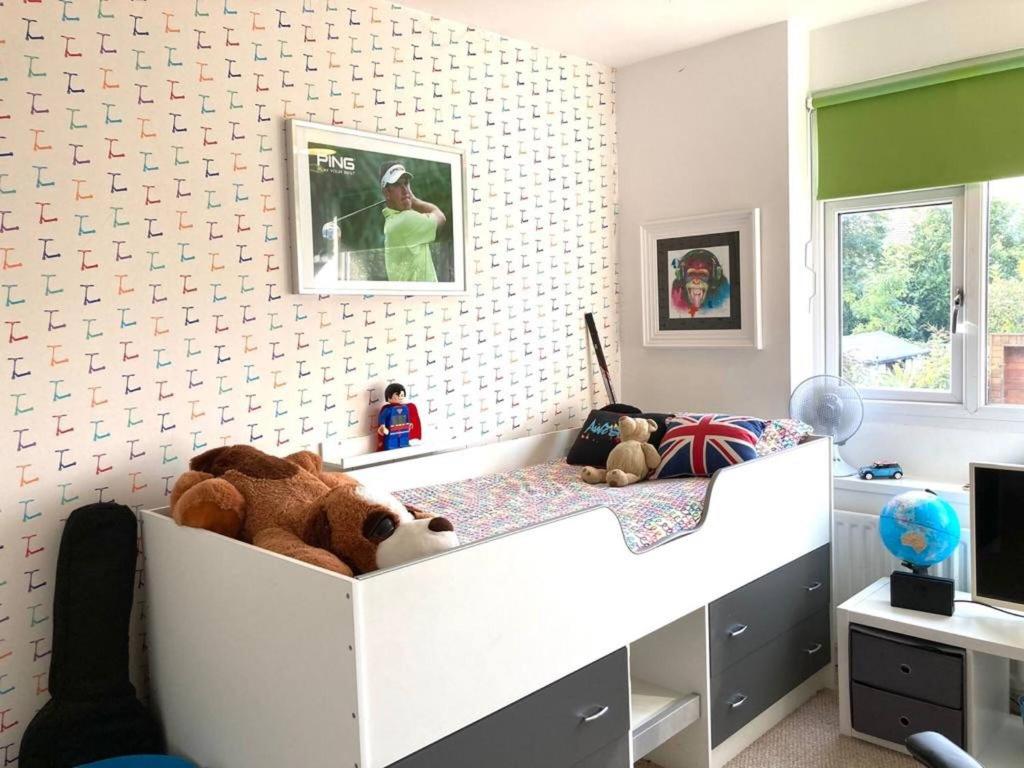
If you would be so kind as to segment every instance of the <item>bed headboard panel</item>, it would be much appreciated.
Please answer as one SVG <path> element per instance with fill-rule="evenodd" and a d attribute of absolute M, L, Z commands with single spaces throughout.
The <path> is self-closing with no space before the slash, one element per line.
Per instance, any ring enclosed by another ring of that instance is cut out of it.
<path fill-rule="evenodd" d="M 362 482 L 395 491 L 410 488 L 459 481 L 562 458 L 566 456 L 579 431 L 578 429 L 568 429 L 452 451 L 447 451 L 380 464 L 350 471 L 351 475 Z"/>

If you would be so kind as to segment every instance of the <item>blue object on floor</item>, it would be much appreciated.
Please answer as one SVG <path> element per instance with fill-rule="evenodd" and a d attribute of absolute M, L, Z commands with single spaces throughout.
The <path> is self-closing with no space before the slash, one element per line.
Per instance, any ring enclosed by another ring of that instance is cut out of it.
<path fill-rule="evenodd" d="M 82 765 L 78 768 L 197 768 L 193 763 L 178 757 L 155 755 L 140 755 L 138 756 L 129 756 L 107 759 Z"/>

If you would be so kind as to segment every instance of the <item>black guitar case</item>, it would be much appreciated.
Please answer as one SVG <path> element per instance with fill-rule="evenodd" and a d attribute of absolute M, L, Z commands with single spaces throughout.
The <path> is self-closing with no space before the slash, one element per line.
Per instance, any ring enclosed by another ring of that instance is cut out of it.
<path fill-rule="evenodd" d="M 54 592 L 52 653 L 48 681 L 51 698 L 30 722 L 23 736 L 19 758 L 20 768 L 70 768 L 101 759 L 133 754 L 163 754 L 163 734 L 149 710 L 138 700 L 129 676 L 129 630 L 137 552 L 137 519 L 129 508 L 109 502 L 88 505 L 73 511 L 66 521 L 60 544 Z"/>

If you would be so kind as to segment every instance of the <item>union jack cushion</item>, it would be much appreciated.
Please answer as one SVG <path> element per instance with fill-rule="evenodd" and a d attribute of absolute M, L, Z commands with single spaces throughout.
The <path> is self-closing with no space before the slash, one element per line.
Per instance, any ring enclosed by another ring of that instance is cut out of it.
<path fill-rule="evenodd" d="M 765 427 L 765 421 L 748 417 L 713 414 L 698 414 L 684 413 L 678 414 L 667 421 L 665 434 L 659 446 L 661 462 L 650 478 L 673 478 L 689 476 L 709 476 L 719 469 L 757 457 L 756 445 Z"/>

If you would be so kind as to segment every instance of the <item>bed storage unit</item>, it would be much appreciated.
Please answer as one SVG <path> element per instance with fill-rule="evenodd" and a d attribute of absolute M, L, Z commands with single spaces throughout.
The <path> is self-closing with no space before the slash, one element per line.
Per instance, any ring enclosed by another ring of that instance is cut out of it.
<path fill-rule="evenodd" d="M 608 768 L 627 765 L 629 760 L 628 732 L 630 716 L 627 651 L 621 649 L 487 717 L 393 764 L 393 768 L 520 768 L 527 766 L 538 768 Z"/>
<path fill-rule="evenodd" d="M 830 547 L 825 545 L 713 602 L 710 607 L 710 641 L 712 745 L 716 747 L 787 693 L 831 661 L 830 614 Z"/>
<path fill-rule="evenodd" d="M 588 768 L 627 768 L 637 743 L 644 749 L 677 726 L 686 725 L 651 753 L 667 768 L 705 768 L 722 763 L 724 751 L 754 738 L 764 715 L 715 748 L 710 628 L 717 615 L 716 601 L 829 544 L 832 464 L 827 439 L 812 439 L 803 445 L 717 472 L 710 484 L 701 528 L 637 555 L 628 550 L 617 517 L 607 508 L 591 509 L 360 578 L 347 578 L 216 534 L 175 526 L 165 509 L 144 511 L 148 635 L 153 701 L 163 721 L 171 751 L 217 768 L 278 768 L 283 765 L 383 768 L 395 765 L 425 766 L 427 756 L 492 741 L 488 729 L 521 729 L 528 742 L 542 712 L 548 723 L 564 717 L 543 752 Z M 401 471 L 379 466 L 354 474 L 393 489 L 480 475 L 564 456 L 573 432 L 533 437 L 402 462 Z M 657 687 L 667 699 L 665 707 L 629 715 L 625 712 L 630 677 Z M 783 614 L 780 627 L 802 610 Z"/>

